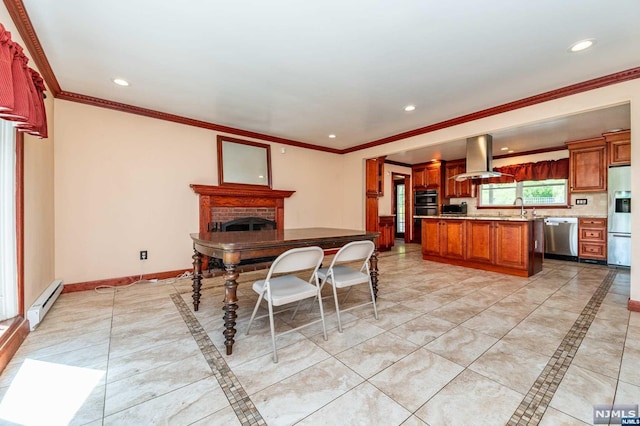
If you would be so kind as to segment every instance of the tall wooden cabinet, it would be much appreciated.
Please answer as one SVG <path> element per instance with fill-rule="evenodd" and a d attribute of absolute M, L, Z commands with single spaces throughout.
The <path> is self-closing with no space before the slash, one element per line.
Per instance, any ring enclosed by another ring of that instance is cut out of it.
<path fill-rule="evenodd" d="M 600 137 L 576 141 L 566 142 L 570 156 L 569 177 L 570 192 L 601 192 L 607 190 L 607 143 L 604 137 Z"/>

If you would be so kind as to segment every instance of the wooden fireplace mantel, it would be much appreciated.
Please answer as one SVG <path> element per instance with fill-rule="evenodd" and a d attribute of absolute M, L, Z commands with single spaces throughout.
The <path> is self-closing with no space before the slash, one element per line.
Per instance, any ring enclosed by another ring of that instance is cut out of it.
<path fill-rule="evenodd" d="M 216 206 L 233 207 L 264 207 L 275 208 L 276 214 L 276 223 L 277 229 L 284 229 L 284 199 L 289 197 L 296 191 L 279 190 L 275 190 L 268 188 L 253 188 L 215 186 L 196 184 L 189 185 L 199 196 L 199 232 L 207 232 L 207 226 L 211 221 L 211 208 Z"/>

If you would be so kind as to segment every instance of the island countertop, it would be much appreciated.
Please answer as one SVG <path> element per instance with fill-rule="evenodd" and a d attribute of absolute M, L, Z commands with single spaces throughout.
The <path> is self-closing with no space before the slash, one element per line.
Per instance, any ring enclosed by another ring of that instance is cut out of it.
<path fill-rule="evenodd" d="M 511 216 L 507 215 L 500 215 L 502 216 L 494 215 L 426 215 L 422 216 L 414 216 L 414 218 L 419 219 L 447 219 L 451 220 L 455 219 L 470 220 L 483 220 L 506 221 L 518 221 L 522 222 L 539 220 L 543 220 L 545 218 L 542 216 L 530 217 L 525 217 L 518 215 Z"/>

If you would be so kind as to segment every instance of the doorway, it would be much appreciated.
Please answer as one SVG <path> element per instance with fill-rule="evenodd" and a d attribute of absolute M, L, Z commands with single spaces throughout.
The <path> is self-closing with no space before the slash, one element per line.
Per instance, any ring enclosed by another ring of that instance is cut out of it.
<path fill-rule="evenodd" d="M 410 176 L 403 174 L 392 172 L 393 192 L 393 214 L 395 217 L 395 238 L 404 239 L 405 242 L 409 242 L 410 230 L 410 222 L 409 218 L 410 204 L 410 198 L 407 192 L 407 188 L 410 188 Z"/>

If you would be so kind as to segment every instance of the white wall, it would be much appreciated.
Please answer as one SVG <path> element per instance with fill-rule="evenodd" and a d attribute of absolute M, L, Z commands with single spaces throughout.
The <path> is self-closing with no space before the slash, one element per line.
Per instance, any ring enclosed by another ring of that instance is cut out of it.
<path fill-rule="evenodd" d="M 188 185 L 193 183 L 217 185 L 216 132 L 179 124 L 57 99 L 54 116 L 56 132 L 55 155 L 55 275 L 71 283 L 190 268 L 191 264 L 192 246 L 189 234 L 198 231 L 198 197 Z M 278 144 L 271 149 L 273 189 L 297 191 L 285 203 L 285 228 L 317 226 L 344 227 L 339 202 L 344 181 L 340 155 L 287 146 L 283 155 Z M 144 264 L 139 259 L 139 250 L 147 250 L 149 258 Z"/>
<path fill-rule="evenodd" d="M 393 210 L 393 188 L 392 173 L 404 174 L 411 176 L 411 168 L 390 164 L 384 164 L 384 178 L 383 187 L 384 195 L 378 199 L 379 216 L 391 215 Z M 411 188 L 407 188 L 407 194 L 411 193 Z"/>

